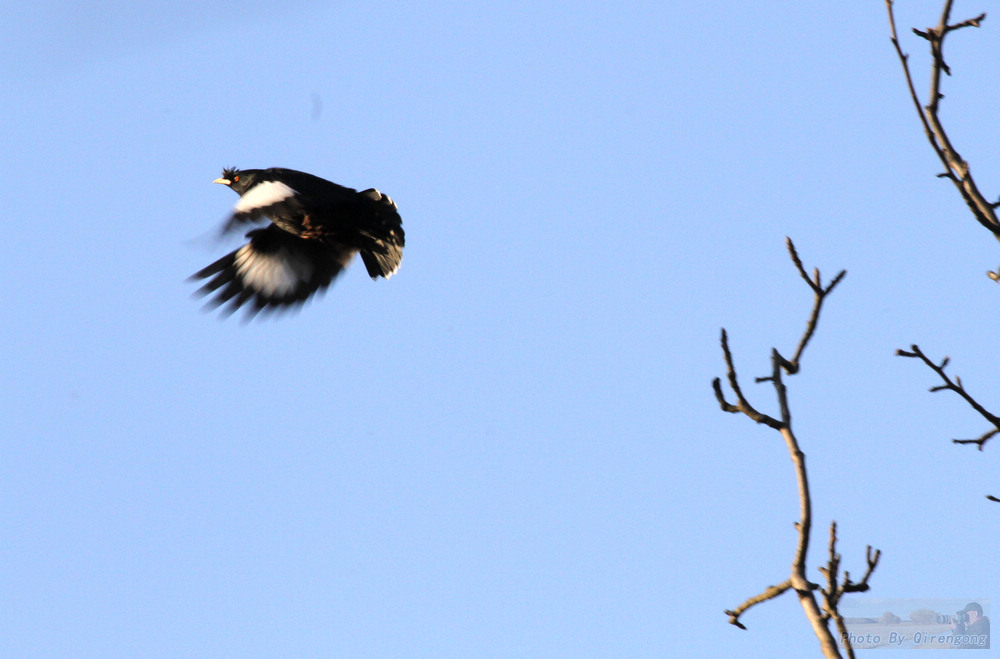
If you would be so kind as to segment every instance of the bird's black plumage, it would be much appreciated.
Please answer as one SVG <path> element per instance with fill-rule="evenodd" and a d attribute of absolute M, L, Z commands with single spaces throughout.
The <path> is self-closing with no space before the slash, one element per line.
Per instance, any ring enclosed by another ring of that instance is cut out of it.
<path fill-rule="evenodd" d="M 231 187 L 240 197 L 223 232 L 270 219 L 270 225 L 247 232 L 249 242 L 196 273 L 191 278 L 208 280 L 198 291 L 204 295 L 214 294 L 209 305 L 217 307 L 227 303 L 230 312 L 246 304 L 251 317 L 262 310 L 288 308 L 300 304 L 317 291 L 323 291 L 347 265 L 356 253 L 360 254 L 370 276 L 388 278 L 399 269 L 405 237 L 397 207 L 389 197 L 372 188 L 360 192 L 303 172 L 280 168 L 239 170 L 227 168 L 216 182 Z"/>

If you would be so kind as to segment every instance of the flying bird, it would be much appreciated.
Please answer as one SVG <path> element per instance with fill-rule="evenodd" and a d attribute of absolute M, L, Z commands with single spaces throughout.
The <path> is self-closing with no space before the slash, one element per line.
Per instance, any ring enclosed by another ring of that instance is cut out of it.
<path fill-rule="evenodd" d="M 322 292 L 359 252 L 371 279 L 388 278 L 400 267 L 405 234 L 397 207 L 390 197 L 373 188 L 359 192 L 307 173 L 281 168 L 239 170 L 228 167 L 214 183 L 228 186 L 241 196 L 222 232 L 227 233 L 244 226 L 270 221 L 267 226 L 250 230 L 246 235 L 249 242 L 194 274 L 191 278 L 209 280 L 197 291 L 202 295 L 214 295 L 207 306 L 215 308 L 227 303 L 229 314 L 246 304 L 248 319 L 263 310 L 287 309 L 300 305 L 317 291 Z"/>

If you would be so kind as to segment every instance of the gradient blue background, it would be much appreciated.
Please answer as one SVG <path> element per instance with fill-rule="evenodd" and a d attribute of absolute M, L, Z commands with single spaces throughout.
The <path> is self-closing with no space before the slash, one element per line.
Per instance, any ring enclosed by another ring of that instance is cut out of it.
<path fill-rule="evenodd" d="M 12 657 L 801 657 L 819 649 L 791 594 L 747 613 L 742 633 L 721 613 L 788 575 L 798 509 L 793 472 L 778 434 L 718 410 L 709 382 L 723 373 L 718 328 L 726 326 L 745 387 L 760 409 L 775 411 L 772 390 L 751 380 L 767 373 L 770 347 L 793 351 L 812 300 L 784 253 L 784 236 L 793 237 L 807 266 L 850 273 L 829 302 L 801 373 L 789 381 L 796 430 L 808 456 L 816 522 L 811 564 L 824 560 L 828 520 L 840 523 L 844 567 L 859 576 L 867 543 L 884 550 L 873 597 L 1000 597 L 996 558 L 1000 509 L 982 496 L 1000 493 L 997 443 L 980 453 L 949 440 L 980 435 L 988 426 L 952 394 L 927 394 L 933 373 L 892 353 L 916 341 L 936 358 L 951 354 L 953 371 L 995 412 L 1000 289 L 983 274 L 1000 263 L 998 246 L 943 180 L 905 92 L 882 3 L 693 2 L 463 3 L 6 3 L 0 30 L 0 179 L 4 321 L 0 325 L 0 655 Z M 237 197 L 211 181 L 229 166 L 299 168 L 353 187 L 378 187 L 398 201 L 409 241 L 399 275 L 373 284 L 357 262 L 325 296 L 296 315 L 247 325 L 202 313 L 185 278 L 232 247 L 210 239 Z M 1000 190 L 1000 137 L 996 125 L 1000 21 L 991 15 L 980 29 L 951 36 L 943 118 L 988 196 Z M 926 87 L 926 48 L 907 29 L 937 22 L 940 1 L 899 2 L 898 17 L 921 91 Z M 993 7 L 958 1 L 956 19 Z"/>

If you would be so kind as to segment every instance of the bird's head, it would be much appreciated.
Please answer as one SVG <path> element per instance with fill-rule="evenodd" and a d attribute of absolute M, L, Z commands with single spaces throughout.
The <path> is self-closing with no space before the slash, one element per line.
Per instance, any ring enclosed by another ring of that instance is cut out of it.
<path fill-rule="evenodd" d="M 214 180 L 214 183 L 226 185 L 241 195 L 255 183 L 258 174 L 260 170 L 238 170 L 234 168 L 225 168 L 221 177 Z"/>

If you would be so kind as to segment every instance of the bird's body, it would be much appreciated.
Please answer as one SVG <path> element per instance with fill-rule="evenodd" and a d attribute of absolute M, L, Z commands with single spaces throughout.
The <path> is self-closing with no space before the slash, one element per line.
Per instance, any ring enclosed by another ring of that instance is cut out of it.
<path fill-rule="evenodd" d="M 280 168 L 261 170 L 226 169 L 216 182 L 230 187 L 241 196 L 224 230 L 228 231 L 243 225 L 270 219 L 269 226 L 247 232 L 250 242 L 193 275 L 197 279 L 209 279 L 199 291 L 204 294 L 216 293 L 211 303 L 216 307 L 228 302 L 231 311 L 251 302 L 250 316 L 264 309 L 288 308 L 302 303 L 315 292 L 324 290 L 359 252 L 370 276 L 388 278 L 397 271 L 401 261 L 405 238 L 397 208 L 391 199 L 373 188 L 359 192 L 304 172 Z"/>

